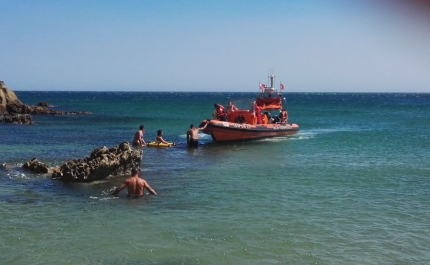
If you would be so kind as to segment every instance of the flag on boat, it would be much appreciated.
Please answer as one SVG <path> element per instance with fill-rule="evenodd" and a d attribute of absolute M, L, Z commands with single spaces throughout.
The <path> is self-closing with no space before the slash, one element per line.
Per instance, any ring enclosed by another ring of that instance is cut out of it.
<path fill-rule="evenodd" d="M 281 82 L 280 87 L 281 88 L 279 89 L 284 90 L 284 86 Z"/>
<path fill-rule="evenodd" d="M 266 85 L 264 84 L 260 84 L 260 88 L 261 90 L 265 89 Z"/>

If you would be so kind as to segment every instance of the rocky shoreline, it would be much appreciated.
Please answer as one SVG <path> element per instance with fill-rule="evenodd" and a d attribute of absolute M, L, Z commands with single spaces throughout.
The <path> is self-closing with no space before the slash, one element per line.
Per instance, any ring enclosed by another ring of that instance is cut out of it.
<path fill-rule="evenodd" d="M 40 162 L 37 158 L 33 158 L 23 164 L 22 168 L 36 174 L 52 174 L 51 179 L 58 179 L 65 182 L 89 182 L 104 179 L 109 176 L 128 172 L 134 167 L 140 168 L 140 164 L 142 159 L 143 151 L 133 149 L 128 142 L 124 142 L 116 146 L 108 148 L 104 146 L 96 149 L 91 152 L 90 156 L 82 159 L 74 159 L 67 162 L 61 166 L 56 168 L 49 167 L 47 164 Z M 0 81 L 0 123 L 27 124 L 32 124 L 32 115 L 63 115 L 90 114 L 90 112 L 84 111 L 71 111 L 51 110 L 49 103 L 42 101 L 36 106 L 30 106 L 23 103 L 18 99 L 15 93 L 6 87 L 3 81 Z M 4 161 L 0 166 L 0 169 L 7 170 L 7 165 Z"/>
<path fill-rule="evenodd" d="M 104 146 L 96 149 L 91 152 L 90 156 L 82 159 L 74 159 L 69 161 L 58 167 L 53 169 L 46 164 L 41 162 L 36 158 L 32 158 L 23 165 L 22 168 L 36 174 L 51 174 L 51 178 L 60 180 L 66 182 L 90 182 L 104 179 L 111 175 L 117 175 L 121 173 L 129 173 L 133 167 L 140 168 L 140 164 L 142 159 L 143 151 L 139 150 L 133 149 L 128 142 L 124 142 L 114 147 L 108 148 Z"/>
<path fill-rule="evenodd" d="M 66 115 L 87 114 L 91 114 L 91 112 L 85 111 L 70 111 L 52 110 L 47 102 L 43 101 L 36 106 L 30 106 L 23 103 L 18 99 L 15 93 L 11 90 L 7 88 L 3 81 L 0 81 L 0 123 L 28 124 L 32 124 L 32 115 Z"/>

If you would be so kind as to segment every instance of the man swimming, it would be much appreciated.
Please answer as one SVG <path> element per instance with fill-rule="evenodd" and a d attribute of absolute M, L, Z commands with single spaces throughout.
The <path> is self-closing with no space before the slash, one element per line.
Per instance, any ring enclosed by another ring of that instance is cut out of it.
<path fill-rule="evenodd" d="M 128 191 L 128 197 L 134 197 L 132 198 L 140 197 L 144 196 L 144 189 L 146 188 L 151 194 L 156 195 L 158 195 L 157 194 L 144 179 L 139 178 L 139 175 L 140 169 L 134 167 L 133 169 L 132 167 L 132 176 L 124 181 L 124 183 L 113 192 L 112 195 L 117 196 L 118 193 L 126 187 L 127 187 Z"/>
<path fill-rule="evenodd" d="M 142 125 L 140 125 L 139 131 L 135 133 L 133 141 L 133 145 L 146 146 L 146 143 L 143 138 L 144 134 L 144 126 Z"/>
<path fill-rule="evenodd" d="M 199 128 L 195 128 L 193 123 L 190 125 L 190 129 L 187 132 L 187 146 L 197 148 L 198 146 L 198 135 L 199 131 L 204 130 L 207 126 L 209 122 L 207 120 L 206 123 L 203 127 Z"/>

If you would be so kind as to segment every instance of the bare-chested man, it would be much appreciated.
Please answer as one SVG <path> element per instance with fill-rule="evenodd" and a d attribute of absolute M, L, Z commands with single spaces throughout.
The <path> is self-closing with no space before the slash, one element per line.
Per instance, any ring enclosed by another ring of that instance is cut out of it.
<path fill-rule="evenodd" d="M 142 125 L 140 125 L 139 131 L 135 133 L 133 141 L 133 145 L 146 146 L 146 143 L 143 138 L 144 134 L 144 126 Z"/>
<path fill-rule="evenodd" d="M 195 128 L 193 124 L 190 125 L 190 129 L 187 132 L 187 146 L 190 147 L 197 148 L 198 146 L 198 135 L 199 131 L 204 130 L 207 126 L 209 122 L 207 120 L 206 123 L 203 127 L 199 128 Z"/>
<path fill-rule="evenodd" d="M 124 181 L 124 183 L 113 192 L 112 195 L 117 196 L 118 193 L 126 187 L 127 187 L 128 191 L 128 197 L 134 197 L 132 198 L 140 197 L 144 196 L 144 189 L 146 188 L 151 194 L 156 195 L 158 195 L 156 193 L 149 185 L 144 179 L 139 178 L 139 175 L 140 169 L 134 168 L 132 168 L 132 176 Z"/>

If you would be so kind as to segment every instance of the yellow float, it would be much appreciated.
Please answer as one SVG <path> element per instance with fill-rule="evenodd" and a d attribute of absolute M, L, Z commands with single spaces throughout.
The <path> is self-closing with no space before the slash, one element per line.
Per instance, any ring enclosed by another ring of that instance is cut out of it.
<path fill-rule="evenodd" d="M 151 142 L 146 145 L 149 147 L 170 147 L 175 146 L 175 143 L 166 143 L 168 144 L 163 143 Z"/>

